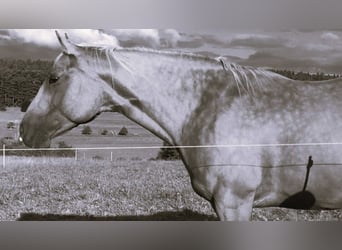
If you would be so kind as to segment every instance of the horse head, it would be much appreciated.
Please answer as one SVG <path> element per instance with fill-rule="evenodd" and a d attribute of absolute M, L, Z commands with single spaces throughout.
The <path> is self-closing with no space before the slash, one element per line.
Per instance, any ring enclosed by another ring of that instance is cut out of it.
<path fill-rule="evenodd" d="M 88 122 L 96 117 L 96 115 L 105 110 L 105 104 L 106 100 L 103 89 L 106 84 L 103 84 L 102 89 L 98 78 L 93 76 L 86 61 L 82 56 L 82 47 L 76 45 L 69 41 L 68 36 L 62 37 L 56 32 L 57 37 L 61 45 L 62 51 L 55 60 L 52 69 L 48 78 L 44 81 L 37 94 L 27 109 L 20 126 L 20 138 L 27 146 L 37 148 L 50 146 L 51 139 L 71 129 L 79 124 Z M 96 78 L 96 85 L 94 82 Z"/>

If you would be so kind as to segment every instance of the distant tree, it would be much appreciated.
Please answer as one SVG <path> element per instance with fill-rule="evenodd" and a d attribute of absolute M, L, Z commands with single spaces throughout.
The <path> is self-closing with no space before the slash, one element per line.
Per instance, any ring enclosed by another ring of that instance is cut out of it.
<path fill-rule="evenodd" d="M 108 130 L 107 129 L 103 129 L 100 133 L 102 135 L 107 135 L 108 134 Z"/>
<path fill-rule="evenodd" d="M 305 72 L 299 71 L 301 72 L 297 72 L 286 70 L 272 69 L 271 71 L 285 76 L 291 79 L 305 81 L 320 81 L 322 80 L 333 79 L 341 76 L 338 74 L 334 74 L 328 75 L 330 74 L 325 74 L 322 72 L 311 73 Z"/>
<path fill-rule="evenodd" d="M 118 135 L 127 135 L 128 133 L 128 131 L 126 127 L 124 125 L 119 132 Z"/>
<path fill-rule="evenodd" d="M 92 134 L 92 130 L 90 126 L 86 125 L 87 126 L 84 126 L 81 133 L 85 135 L 89 135 Z"/>
<path fill-rule="evenodd" d="M 0 103 L 0 111 L 6 111 L 6 106 L 4 104 Z"/>
<path fill-rule="evenodd" d="M 31 99 L 35 96 L 41 84 L 47 77 L 52 66 L 52 62 L 48 61 L 34 60 L 23 60 L 19 59 L 15 60 L 11 59 L 4 59 L 0 58 L 0 99 L 5 104 L 0 106 L 4 106 L 6 107 L 13 106 L 17 106 L 21 107 L 22 103 L 27 99 Z"/>
<path fill-rule="evenodd" d="M 180 158 L 180 156 L 178 152 L 175 148 L 161 148 L 156 158 L 158 160 L 179 160 Z M 163 145 L 164 146 L 171 146 L 168 143 L 164 142 Z"/>
<path fill-rule="evenodd" d="M 10 129 L 14 129 L 15 127 L 15 123 L 11 121 L 7 123 L 7 128 Z"/>
<path fill-rule="evenodd" d="M 29 107 L 29 106 L 31 102 L 31 100 L 27 100 L 23 101 L 23 102 L 21 106 L 21 112 L 26 112 L 28 107 Z"/>

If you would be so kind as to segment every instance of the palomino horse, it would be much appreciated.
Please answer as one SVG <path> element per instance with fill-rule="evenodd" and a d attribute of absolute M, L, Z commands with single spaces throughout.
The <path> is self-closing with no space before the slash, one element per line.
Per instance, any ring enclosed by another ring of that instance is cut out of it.
<path fill-rule="evenodd" d="M 62 37 L 56 33 L 63 51 L 56 59 L 49 78 L 43 84 L 28 109 L 21 123 L 21 137 L 26 145 L 33 147 L 49 147 L 51 139 L 76 126 L 91 120 L 103 111 L 117 111 L 144 127 L 165 141 L 177 147 L 183 162 L 190 176 L 193 189 L 212 204 L 220 220 L 249 220 L 253 206 L 261 207 L 278 205 L 302 188 L 306 171 L 306 165 L 309 155 L 315 161 L 307 187 L 315 197 L 317 208 L 342 208 L 342 168 L 342 155 L 339 143 L 342 142 L 342 80 L 338 79 L 322 82 L 306 82 L 294 81 L 269 71 L 227 63 L 221 58 L 214 59 L 190 54 L 157 51 L 142 49 L 121 49 L 76 45 L 69 41 L 68 36 Z"/>

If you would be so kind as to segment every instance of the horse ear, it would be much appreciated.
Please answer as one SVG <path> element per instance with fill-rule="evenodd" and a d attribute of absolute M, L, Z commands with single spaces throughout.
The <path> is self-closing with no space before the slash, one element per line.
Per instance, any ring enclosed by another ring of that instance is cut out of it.
<path fill-rule="evenodd" d="M 61 46 L 63 50 L 63 52 L 70 55 L 70 54 L 74 54 L 75 55 L 77 51 L 77 49 L 76 45 L 72 43 L 69 39 L 68 35 L 65 32 L 65 39 L 63 39 L 60 35 L 58 31 L 55 31 L 56 35 Z"/>

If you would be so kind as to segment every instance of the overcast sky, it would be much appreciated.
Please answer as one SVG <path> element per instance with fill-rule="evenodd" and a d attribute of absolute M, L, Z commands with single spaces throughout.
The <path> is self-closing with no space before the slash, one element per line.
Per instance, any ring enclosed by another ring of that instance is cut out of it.
<path fill-rule="evenodd" d="M 0 27 L 27 28 L 65 27 L 80 28 L 103 28 L 99 30 L 67 30 L 71 39 L 77 43 L 87 43 L 126 47 L 147 47 L 155 49 L 188 51 L 213 56 L 224 56 L 237 63 L 255 66 L 311 71 L 318 71 L 342 73 L 342 0 L 199 0 L 87 0 L 85 5 L 83 0 L 60 0 L 56 1 L 36 0 L 2 0 L 0 11 Z M 0 29 L 0 57 L 53 59 L 60 52 L 54 30 Z M 113 28 L 150 28 L 155 29 L 114 29 Z"/>
<path fill-rule="evenodd" d="M 342 73 L 342 31 L 336 30 L 315 30 L 307 31 L 293 30 L 279 31 L 245 30 L 239 30 L 210 29 L 199 31 L 168 29 L 105 29 L 101 30 L 81 29 L 59 30 L 59 32 L 67 32 L 72 40 L 77 43 L 98 44 L 119 47 L 145 47 L 164 50 L 180 50 L 212 56 L 224 56 L 234 62 L 247 65 L 308 71 L 323 71 L 329 73 Z M 60 51 L 59 45 L 53 29 L 9 29 L 0 31 L 0 58 L 28 58 L 53 60 Z"/>

